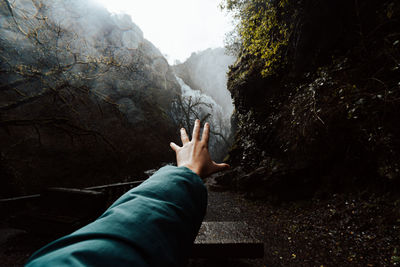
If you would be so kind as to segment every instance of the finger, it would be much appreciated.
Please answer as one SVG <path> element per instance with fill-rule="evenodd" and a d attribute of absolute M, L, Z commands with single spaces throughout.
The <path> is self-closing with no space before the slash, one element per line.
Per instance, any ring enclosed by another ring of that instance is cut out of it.
<path fill-rule="evenodd" d="M 200 128 L 200 120 L 196 119 L 194 127 L 192 136 L 192 140 L 199 140 Z"/>
<path fill-rule="evenodd" d="M 170 146 L 172 149 L 173 150 L 176 152 L 180 149 L 180 147 L 174 143 L 172 142 L 171 141 Z"/>
<path fill-rule="evenodd" d="M 202 142 L 203 142 L 208 146 L 209 141 L 209 137 L 210 127 L 209 123 L 206 123 L 204 126 L 202 137 Z"/>
<path fill-rule="evenodd" d="M 218 164 L 214 162 L 213 161 L 214 168 L 214 172 L 217 172 L 227 170 L 230 168 L 230 165 L 225 163 L 222 163 Z"/>
<path fill-rule="evenodd" d="M 183 128 L 182 127 L 180 131 L 181 135 L 181 140 L 183 145 L 184 145 L 189 142 L 189 139 L 185 129 Z"/>

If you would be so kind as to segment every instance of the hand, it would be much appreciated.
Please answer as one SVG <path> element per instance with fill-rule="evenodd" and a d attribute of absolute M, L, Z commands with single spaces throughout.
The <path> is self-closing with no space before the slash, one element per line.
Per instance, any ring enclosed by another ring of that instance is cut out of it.
<path fill-rule="evenodd" d="M 197 174 L 202 178 L 205 178 L 213 173 L 224 170 L 228 169 L 229 165 L 224 163 L 218 164 L 212 161 L 208 151 L 208 147 L 210 127 L 209 123 L 205 123 L 201 141 L 200 138 L 200 121 L 196 119 L 192 136 L 192 140 L 190 141 L 185 129 L 183 127 L 181 130 L 181 139 L 184 146 L 181 147 L 172 142 L 170 144 L 171 148 L 176 152 L 177 163 L 177 167 L 184 166 L 188 168 Z"/>

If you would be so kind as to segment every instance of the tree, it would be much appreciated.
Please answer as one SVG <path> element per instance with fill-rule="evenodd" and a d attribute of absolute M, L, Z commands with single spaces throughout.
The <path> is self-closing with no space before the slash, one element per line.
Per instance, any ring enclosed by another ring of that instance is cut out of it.
<path fill-rule="evenodd" d="M 226 126 L 228 124 L 223 119 L 222 110 L 218 110 L 215 103 L 208 102 L 203 95 L 194 95 L 186 96 L 178 95 L 173 105 L 173 114 L 176 124 L 190 131 L 194 126 L 195 119 L 199 119 L 202 123 L 209 122 L 211 125 L 209 146 L 211 154 L 216 158 L 220 159 L 225 155 L 230 144 L 228 139 L 230 133 Z"/>
<path fill-rule="evenodd" d="M 261 73 L 264 77 L 275 73 L 279 66 L 285 59 L 285 49 L 287 48 L 293 26 L 291 22 L 293 22 L 296 15 L 293 8 L 287 8 L 291 5 L 288 0 L 253 0 L 249 1 L 237 0 L 225 0 L 221 5 L 221 9 L 225 9 L 233 14 L 237 21 L 236 33 L 238 37 L 233 33 L 229 34 L 226 39 L 227 49 L 231 51 L 238 48 L 238 38 L 240 38 L 242 46 L 241 45 L 242 52 L 250 55 L 261 60 L 263 65 Z"/>

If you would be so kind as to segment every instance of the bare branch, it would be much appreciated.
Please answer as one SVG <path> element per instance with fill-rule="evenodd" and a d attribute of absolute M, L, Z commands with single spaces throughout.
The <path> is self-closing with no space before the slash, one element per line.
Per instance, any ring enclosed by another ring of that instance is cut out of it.
<path fill-rule="evenodd" d="M 42 93 L 27 97 L 3 106 L 0 106 L 0 111 L 7 111 L 18 107 L 26 104 L 31 103 L 47 95 L 51 95 L 51 91 L 47 89 L 48 90 L 44 90 Z"/>

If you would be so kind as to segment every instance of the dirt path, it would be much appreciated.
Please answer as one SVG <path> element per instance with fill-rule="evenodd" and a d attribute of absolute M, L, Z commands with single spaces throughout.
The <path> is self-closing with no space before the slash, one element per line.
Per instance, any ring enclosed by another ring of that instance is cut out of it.
<path fill-rule="evenodd" d="M 262 201 L 253 201 L 245 198 L 239 194 L 231 192 L 209 192 L 208 212 L 205 221 L 245 221 L 252 225 L 259 227 L 264 237 L 265 251 L 264 259 L 256 261 L 241 261 L 207 262 L 192 266 L 393 266 L 400 265 L 400 201 L 388 196 L 376 196 L 368 194 L 344 195 L 335 195 L 323 200 L 318 199 L 285 203 L 275 206 Z"/>
<path fill-rule="evenodd" d="M 244 198 L 242 195 L 227 191 L 225 192 L 214 192 L 209 189 L 208 194 L 208 203 L 207 212 L 204 221 L 244 221 L 250 225 L 258 228 L 263 232 L 263 225 L 265 225 L 265 220 L 270 215 L 264 205 L 260 202 L 250 201 Z M 191 260 L 189 267 L 211 267 L 224 266 L 241 267 L 264 266 L 265 264 L 263 259 L 249 260 L 228 259 L 224 260 Z M 264 233 L 260 233 L 260 237 L 264 235 Z"/>
<path fill-rule="evenodd" d="M 256 260 L 228 260 L 220 261 L 194 260 L 190 262 L 190 267 L 215 266 L 249 267 L 254 266 L 377 266 L 393 266 L 400 265 L 400 201 L 386 196 L 381 197 L 370 195 L 345 196 L 335 195 L 325 200 L 312 200 L 301 202 L 300 201 L 273 206 L 265 202 L 246 199 L 243 195 L 231 192 L 217 192 L 209 191 L 208 210 L 204 221 L 244 221 L 251 225 L 259 227 L 264 240 L 265 248 L 264 259 Z M 22 266 L 31 253 L 53 239 L 22 232 L 11 230 L 11 234 L 0 239 L 0 266 Z"/>

